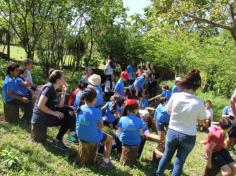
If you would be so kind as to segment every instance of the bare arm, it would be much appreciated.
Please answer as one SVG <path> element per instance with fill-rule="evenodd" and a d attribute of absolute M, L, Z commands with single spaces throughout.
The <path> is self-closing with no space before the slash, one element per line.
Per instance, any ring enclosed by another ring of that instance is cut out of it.
<path fill-rule="evenodd" d="M 37 105 L 38 105 L 39 109 L 43 112 L 47 114 L 54 115 L 54 111 L 50 109 L 45 105 L 48 99 L 46 96 L 42 95 L 41 95 Z"/>
<path fill-rule="evenodd" d="M 26 81 L 22 81 L 24 82 L 21 82 L 21 86 L 26 87 L 33 86 L 29 83 L 31 82 Z"/>
<path fill-rule="evenodd" d="M 215 142 L 211 142 L 209 148 L 208 152 L 207 153 L 208 158 L 207 162 L 207 166 L 208 168 L 212 168 L 212 154 L 214 147 L 215 149 L 216 143 Z"/>
<path fill-rule="evenodd" d="M 236 110 L 235 106 L 236 100 L 234 97 L 231 97 L 230 102 L 230 107 L 232 111 L 234 117 L 236 117 Z"/>

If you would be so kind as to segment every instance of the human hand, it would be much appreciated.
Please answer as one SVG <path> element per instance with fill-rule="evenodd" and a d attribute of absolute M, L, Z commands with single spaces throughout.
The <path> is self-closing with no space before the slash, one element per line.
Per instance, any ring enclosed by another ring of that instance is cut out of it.
<path fill-rule="evenodd" d="M 64 114 L 63 113 L 58 111 L 54 111 L 54 114 L 53 115 L 55 116 L 59 119 L 63 119 L 64 118 Z"/>
<path fill-rule="evenodd" d="M 24 103 L 28 103 L 29 101 L 30 100 L 26 97 L 22 97 L 21 101 Z"/>

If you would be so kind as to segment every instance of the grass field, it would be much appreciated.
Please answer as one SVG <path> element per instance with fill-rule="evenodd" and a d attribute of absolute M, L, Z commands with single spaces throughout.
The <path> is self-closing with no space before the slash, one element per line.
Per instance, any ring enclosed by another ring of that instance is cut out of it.
<path fill-rule="evenodd" d="M 112 160 L 115 166 L 114 168 L 106 169 L 101 168 L 97 165 L 88 167 L 81 166 L 75 164 L 74 159 L 75 155 L 60 152 L 53 146 L 51 141 L 56 134 L 57 128 L 48 128 L 49 140 L 44 144 L 40 144 L 32 143 L 29 139 L 29 131 L 30 127 L 20 122 L 18 125 L 9 124 L 0 119 L 0 175 L 13 176 L 33 176 L 44 175 L 53 176 L 57 175 L 62 176 L 79 176 L 77 175 L 86 176 L 100 175 L 117 176 L 127 176 L 132 175 L 137 176 L 148 175 L 152 175 L 157 166 L 156 163 L 152 163 L 152 153 L 158 143 L 149 140 L 146 144 L 140 160 L 137 166 L 132 168 L 123 166 L 119 164 L 119 160 L 116 156 L 112 155 Z M 207 134 L 198 132 L 197 137 L 197 141 L 195 147 L 189 156 L 185 164 L 184 171 L 184 175 L 189 176 L 200 176 L 204 168 L 205 161 L 200 158 L 204 150 L 204 146 L 199 142 L 205 138 Z M 205 94 L 198 92 L 198 96 L 204 99 L 210 99 L 213 101 L 216 120 L 220 117 L 222 109 L 229 101 L 223 97 L 215 97 L 213 93 L 205 93 Z M 40 84 L 46 82 L 46 79 L 42 72 L 42 70 L 39 66 L 35 66 L 32 73 L 35 83 Z M 71 90 L 76 87 L 77 83 L 81 74 L 81 71 L 76 73 L 72 79 L 71 71 L 65 71 L 67 80 L 71 86 Z M 0 59 L 0 69 L 2 77 L 4 76 L 6 66 L 6 62 Z M 3 114 L 3 108 L 2 99 L 0 95 L 0 114 Z M 168 170 L 166 175 L 170 175 L 170 170 Z M 71 146 L 71 148 L 75 148 L 77 146 Z M 2 80 L 0 82 L 2 88 Z"/>

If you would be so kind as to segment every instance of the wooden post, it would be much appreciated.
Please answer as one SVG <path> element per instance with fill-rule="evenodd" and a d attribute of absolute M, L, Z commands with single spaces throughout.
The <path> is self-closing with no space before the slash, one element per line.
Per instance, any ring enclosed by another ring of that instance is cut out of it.
<path fill-rule="evenodd" d="M 46 141 L 47 135 L 47 127 L 42 125 L 36 124 L 32 124 L 31 129 L 31 140 L 34 142 L 42 142 Z"/>
<path fill-rule="evenodd" d="M 120 159 L 121 164 L 123 165 L 127 165 L 131 166 L 135 164 L 136 164 L 137 160 L 137 156 L 139 148 L 139 146 L 129 146 L 131 147 L 126 146 L 122 146 L 122 151 Z"/>
<path fill-rule="evenodd" d="M 95 163 L 98 149 L 98 144 L 93 144 L 82 142 L 80 140 L 78 147 L 78 152 L 77 154 L 78 158 L 78 162 L 83 165 L 91 165 Z"/>
<path fill-rule="evenodd" d="M 4 107 L 5 121 L 6 121 L 10 123 L 18 123 L 19 117 L 19 107 L 17 105 L 7 104 L 4 103 Z"/>

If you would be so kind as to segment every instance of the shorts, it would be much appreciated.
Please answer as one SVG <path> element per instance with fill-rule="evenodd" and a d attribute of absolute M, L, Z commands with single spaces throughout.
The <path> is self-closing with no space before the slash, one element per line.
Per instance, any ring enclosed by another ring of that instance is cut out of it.
<path fill-rule="evenodd" d="M 102 131 L 102 136 L 103 134 L 101 141 L 97 143 L 104 143 L 102 142 L 106 141 L 107 137 L 107 134 L 103 132 Z M 86 143 L 90 143 L 92 142 L 88 142 L 84 140 L 80 139 L 81 142 Z"/>
<path fill-rule="evenodd" d="M 221 148 L 221 150 L 217 152 L 213 152 L 212 155 L 212 164 L 218 168 L 221 168 L 223 166 L 231 163 L 234 162 L 234 161 L 230 155 L 228 150 L 227 150 L 223 148 L 222 150 Z"/>
<path fill-rule="evenodd" d="M 236 127 L 234 125 L 228 132 L 229 139 L 230 138 L 236 138 Z"/>
<path fill-rule="evenodd" d="M 157 131 L 165 131 L 165 128 L 168 128 L 169 124 L 170 123 L 156 122 L 157 127 Z"/>

